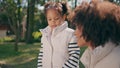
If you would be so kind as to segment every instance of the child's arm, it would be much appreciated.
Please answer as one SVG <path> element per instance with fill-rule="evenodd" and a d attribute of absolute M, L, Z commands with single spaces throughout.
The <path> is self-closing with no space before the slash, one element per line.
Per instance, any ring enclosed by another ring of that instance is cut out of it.
<path fill-rule="evenodd" d="M 41 43 L 40 53 L 39 51 L 38 61 L 37 68 L 42 68 L 42 63 L 43 51 L 43 45 Z"/>
<path fill-rule="evenodd" d="M 68 58 L 67 63 L 66 61 L 62 68 L 79 68 L 79 63 L 80 53 L 80 49 L 77 45 L 76 40 L 75 42 L 75 37 L 73 37 L 70 42 L 68 47 L 69 55 L 69 60 Z"/>

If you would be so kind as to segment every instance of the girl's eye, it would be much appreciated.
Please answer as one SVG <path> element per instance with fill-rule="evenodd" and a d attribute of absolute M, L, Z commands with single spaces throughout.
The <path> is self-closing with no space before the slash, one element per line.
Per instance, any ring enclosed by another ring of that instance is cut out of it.
<path fill-rule="evenodd" d="M 59 18 L 55 18 L 55 20 L 59 20 Z"/>
<path fill-rule="evenodd" d="M 48 21 L 51 21 L 51 19 L 48 19 Z"/>

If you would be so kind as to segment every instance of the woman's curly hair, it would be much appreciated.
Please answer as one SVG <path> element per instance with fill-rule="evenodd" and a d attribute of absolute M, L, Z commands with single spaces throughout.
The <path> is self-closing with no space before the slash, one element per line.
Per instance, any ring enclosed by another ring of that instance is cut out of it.
<path fill-rule="evenodd" d="M 79 6 L 75 9 L 74 13 L 75 11 L 74 17 L 73 15 L 72 23 L 76 25 L 77 27 L 82 28 L 82 35 L 87 42 L 90 41 L 94 44 L 95 47 L 102 45 L 103 47 L 105 43 L 109 41 L 111 41 L 117 45 L 120 43 L 120 7 L 114 4 L 109 2 L 104 1 L 102 2 L 92 2 L 88 4 L 89 3 L 81 3 L 83 4 Z"/>

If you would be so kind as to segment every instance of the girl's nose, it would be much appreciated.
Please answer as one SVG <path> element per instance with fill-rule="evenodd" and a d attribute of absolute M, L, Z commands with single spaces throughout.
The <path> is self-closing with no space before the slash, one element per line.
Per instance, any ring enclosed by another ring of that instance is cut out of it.
<path fill-rule="evenodd" d="M 55 23 L 55 20 L 52 20 L 52 23 Z"/>

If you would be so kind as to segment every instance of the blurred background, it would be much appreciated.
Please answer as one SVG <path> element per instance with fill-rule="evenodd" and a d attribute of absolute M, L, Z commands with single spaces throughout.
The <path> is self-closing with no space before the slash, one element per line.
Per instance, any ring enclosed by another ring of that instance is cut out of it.
<path fill-rule="evenodd" d="M 41 44 L 40 41 L 42 35 L 39 31 L 39 29 L 41 29 L 47 26 L 47 22 L 44 15 L 43 11 L 44 7 L 43 6 L 46 2 L 50 1 L 57 2 L 66 1 L 69 5 L 71 9 L 73 9 L 78 5 L 80 5 L 83 0 L 0 0 L 0 68 L 36 68 L 37 62 L 37 57 L 39 52 L 40 44 Z M 106 0 L 114 3 L 118 5 L 120 5 L 120 0 Z M 83 51 L 84 51 L 85 48 L 84 48 L 80 50 Z M 91 1 L 89 0 L 84 0 L 89 2 Z"/>

